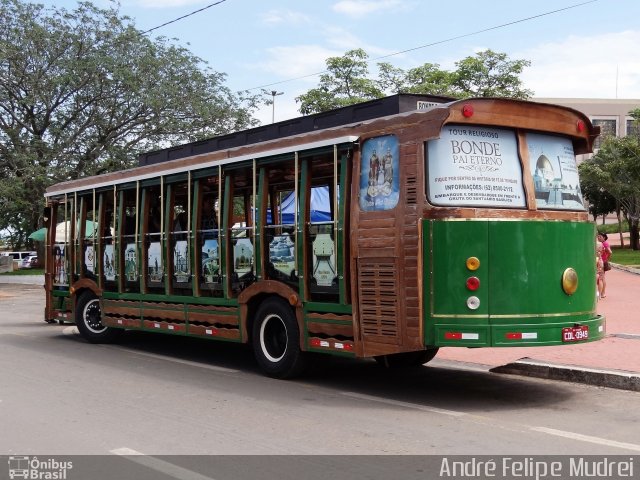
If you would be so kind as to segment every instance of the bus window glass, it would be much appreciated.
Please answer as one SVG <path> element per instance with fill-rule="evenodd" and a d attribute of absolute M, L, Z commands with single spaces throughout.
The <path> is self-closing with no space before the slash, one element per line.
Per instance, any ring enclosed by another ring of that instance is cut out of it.
<path fill-rule="evenodd" d="M 86 211 L 85 232 L 84 239 L 82 239 L 82 271 L 84 275 L 95 280 L 96 267 L 96 263 L 95 259 L 97 239 L 97 205 L 94 205 L 93 199 L 93 195 L 88 195 L 83 198 L 86 203 Z"/>
<path fill-rule="evenodd" d="M 57 222 L 56 230 L 53 248 L 53 284 L 57 286 L 65 286 L 69 284 L 69 241 L 71 237 L 71 215 L 72 201 L 70 198 L 67 203 L 63 202 L 57 204 L 55 217 Z"/>
<path fill-rule="evenodd" d="M 145 188 L 145 196 L 148 207 L 148 213 L 144 245 L 146 252 L 147 285 L 150 290 L 157 289 L 164 292 L 164 267 L 162 242 L 163 238 L 163 224 L 167 221 L 163 217 L 162 209 L 163 207 L 163 190 L 159 185 Z"/>
<path fill-rule="evenodd" d="M 526 206 L 521 164 L 518 154 L 518 147 L 515 132 L 510 130 L 466 125 L 446 125 L 441 132 L 440 138 L 429 141 L 427 145 L 428 198 L 431 204 L 442 206 L 500 207 L 522 208 Z"/>
<path fill-rule="evenodd" d="M 232 179 L 234 186 L 234 195 L 232 199 L 231 244 L 233 259 L 231 276 L 233 292 L 237 293 L 241 291 L 255 280 L 254 269 L 254 219 L 252 213 L 253 198 L 252 191 L 252 169 L 242 169 L 233 172 Z"/>
<path fill-rule="evenodd" d="M 197 236 L 199 248 L 200 266 L 200 288 L 205 296 L 214 294 L 222 296 L 222 283 L 220 255 L 220 233 L 219 229 L 220 217 L 220 205 L 218 195 L 218 176 L 205 178 L 200 184 L 201 188 L 201 197 L 198 203 L 199 209 Z"/>
<path fill-rule="evenodd" d="M 578 171 L 572 143 L 569 139 L 556 136 L 531 133 L 526 133 L 526 140 L 529 153 L 531 173 L 534 180 L 536 202 L 537 208 L 548 209 L 584 210 L 584 204 L 579 182 Z"/>
<path fill-rule="evenodd" d="M 173 287 L 179 289 L 191 289 L 190 254 L 188 240 L 188 235 L 190 230 L 189 199 L 189 189 L 186 182 L 172 185 L 172 208 L 170 221 L 172 226 L 170 239 L 173 279 Z M 175 292 L 178 293 L 191 293 L 190 292 Z"/>
<path fill-rule="evenodd" d="M 131 189 L 123 192 L 123 206 L 122 204 L 123 220 L 121 226 L 121 239 L 120 250 L 123 261 L 124 277 L 126 284 L 125 290 L 129 292 L 135 291 L 139 291 L 138 276 L 138 271 L 137 238 L 138 204 L 136 194 L 136 190 Z"/>
<path fill-rule="evenodd" d="M 118 290 L 115 283 L 118 268 L 115 256 L 115 219 L 114 196 L 111 192 L 102 193 L 104 205 L 104 212 L 100 229 L 101 230 L 102 252 L 102 274 L 106 291 L 113 291 Z"/>
<path fill-rule="evenodd" d="M 397 137 L 392 134 L 368 139 L 363 142 L 362 151 L 362 162 L 360 176 L 360 208 L 365 211 L 376 211 L 394 209 L 399 199 L 399 147 Z"/>

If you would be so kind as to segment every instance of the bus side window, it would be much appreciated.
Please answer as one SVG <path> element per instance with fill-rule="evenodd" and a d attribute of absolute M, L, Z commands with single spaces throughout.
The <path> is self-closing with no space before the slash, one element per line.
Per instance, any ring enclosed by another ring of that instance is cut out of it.
<path fill-rule="evenodd" d="M 219 178 L 217 176 L 208 178 L 201 183 L 200 198 L 198 202 L 200 206 L 197 230 L 196 258 L 200 269 L 200 291 L 202 296 L 221 296 L 223 292 L 222 287 L 222 282 L 220 254 L 220 236 L 218 220 L 219 216 L 218 184 Z"/>
<path fill-rule="evenodd" d="M 164 258 L 162 244 L 162 232 L 163 222 L 161 194 L 161 190 L 160 186 L 152 186 L 146 188 L 144 193 L 145 197 L 145 201 L 148 205 L 147 231 L 144 232 L 143 253 L 146 259 L 146 284 L 148 289 L 152 291 L 159 291 L 164 292 Z"/>
<path fill-rule="evenodd" d="M 190 256 L 189 233 L 191 229 L 189 213 L 190 203 L 189 198 L 190 189 L 186 182 L 171 184 L 171 216 L 170 251 L 172 282 L 172 286 L 176 294 L 192 295 L 192 290 Z"/>

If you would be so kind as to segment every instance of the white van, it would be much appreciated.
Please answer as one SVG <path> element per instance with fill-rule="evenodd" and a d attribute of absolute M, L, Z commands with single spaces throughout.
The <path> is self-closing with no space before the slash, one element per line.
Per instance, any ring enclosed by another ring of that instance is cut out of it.
<path fill-rule="evenodd" d="M 20 262 L 28 256 L 37 255 L 37 251 L 21 251 L 17 252 L 0 252 L 0 255 L 5 256 L 9 256 L 13 257 L 14 260 L 18 260 Z"/>

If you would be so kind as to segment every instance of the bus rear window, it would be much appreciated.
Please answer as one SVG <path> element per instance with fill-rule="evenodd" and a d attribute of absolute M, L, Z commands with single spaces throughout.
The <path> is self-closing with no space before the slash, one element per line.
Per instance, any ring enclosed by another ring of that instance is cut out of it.
<path fill-rule="evenodd" d="M 441 206 L 498 207 L 501 208 L 525 208 L 526 204 L 521 163 L 519 159 L 517 141 L 515 132 L 511 130 L 463 125 L 447 125 L 442 129 L 440 138 L 429 141 L 426 148 L 427 160 L 427 195 L 430 203 Z"/>
<path fill-rule="evenodd" d="M 568 139 L 556 136 L 531 133 L 526 133 L 526 139 L 530 160 L 531 173 L 533 177 L 537 209 L 585 210 L 579 182 L 578 172 L 572 142 Z"/>

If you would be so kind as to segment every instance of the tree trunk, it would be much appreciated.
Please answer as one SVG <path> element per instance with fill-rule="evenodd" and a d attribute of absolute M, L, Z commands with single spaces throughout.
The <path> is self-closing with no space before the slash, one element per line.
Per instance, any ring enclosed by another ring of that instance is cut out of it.
<path fill-rule="evenodd" d="M 630 219 L 629 223 L 630 237 L 630 245 L 633 250 L 640 250 L 639 231 L 639 219 L 635 218 L 636 219 Z"/>
<path fill-rule="evenodd" d="M 619 231 L 620 241 L 620 245 L 623 249 L 624 247 L 624 240 L 622 228 L 622 221 L 621 212 L 619 206 L 616 209 L 616 213 L 618 221 Z"/>

